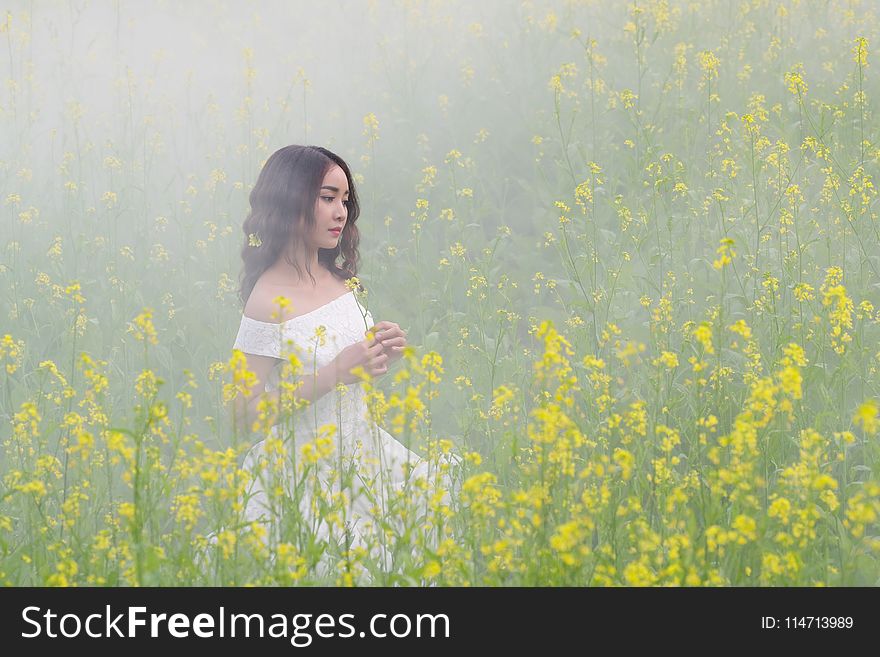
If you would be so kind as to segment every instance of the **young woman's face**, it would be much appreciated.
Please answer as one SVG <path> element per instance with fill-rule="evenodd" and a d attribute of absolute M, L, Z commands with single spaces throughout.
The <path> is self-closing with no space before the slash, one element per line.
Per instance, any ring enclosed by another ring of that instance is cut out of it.
<path fill-rule="evenodd" d="M 339 236 L 347 221 L 349 191 L 347 178 L 343 170 L 335 164 L 325 175 L 315 206 L 315 224 L 312 236 L 313 246 L 320 248 L 335 249 L 340 240 Z M 332 229 L 339 231 L 335 233 Z"/>

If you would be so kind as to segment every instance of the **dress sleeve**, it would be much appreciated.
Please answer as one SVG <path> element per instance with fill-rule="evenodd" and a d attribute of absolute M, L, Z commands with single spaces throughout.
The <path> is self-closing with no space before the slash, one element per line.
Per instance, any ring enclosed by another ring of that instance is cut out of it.
<path fill-rule="evenodd" d="M 248 354 L 267 356 L 281 359 L 281 325 L 255 320 L 243 315 L 240 326 L 233 348 Z"/>

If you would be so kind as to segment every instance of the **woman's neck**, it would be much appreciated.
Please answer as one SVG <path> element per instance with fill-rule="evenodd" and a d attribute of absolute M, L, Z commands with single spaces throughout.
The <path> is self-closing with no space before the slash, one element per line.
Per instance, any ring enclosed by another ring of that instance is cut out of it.
<path fill-rule="evenodd" d="M 302 285 L 318 286 L 332 278 L 332 273 L 319 262 L 317 250 L 308 250 L 301 247 L 299 253 L 295 254 L 291 251 L 292 246 L 280 255 L 273 267 L 277 271 L 285 277 L 293 280 Z M 290 264 L 290 261 L 296 262 L 300 267 L 301 275 L 294 266 Z M 315 279 L 314 285 L 309 275 L 309 270 Z M 305 268 L 308 261 L 309 269 Z"/>
<path fill-rule="evenodd" d="M 297 285 L 302 285 L 312 287 L 318 287 L 330 280 L 333 275 L 328 269 L 315 260 L 311 264 L 311 275 L 315 278 L 314 284 L 304 264 L 300 264 L 301 273 L 297 271 L 295 267 L 291 265 L 282 257 L 271 268 L 275 273 L 287 280 L 295 281 Z"/>

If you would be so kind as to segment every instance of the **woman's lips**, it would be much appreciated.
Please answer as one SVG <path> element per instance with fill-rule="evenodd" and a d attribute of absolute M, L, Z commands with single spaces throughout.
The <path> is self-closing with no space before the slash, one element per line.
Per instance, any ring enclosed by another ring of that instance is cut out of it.
<path fill-rule="evenodd" d="M 330 229 L 330 232 L 332 232 L 336 235 L 338 236 L 341 232 L 341 228 L 336 228 L 338 229 Z"/>

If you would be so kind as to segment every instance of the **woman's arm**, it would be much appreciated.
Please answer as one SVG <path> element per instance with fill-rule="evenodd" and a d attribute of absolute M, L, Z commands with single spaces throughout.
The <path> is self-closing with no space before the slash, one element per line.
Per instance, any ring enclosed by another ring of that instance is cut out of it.
<path fill-rule="evenodd" d="M 256 375 L 256 382 L 247 398 L 240 395 L 236 398 L 235 414 L 236 426 L 240 433 L 251 432 L 254 422 L 259 418 L 259 403 L 265 399 L 270 403 L 271 412 L 268 421 L 269 427 L 276 422 L 280 404 L 280 394 L 277 390 L 269 392 L 265 391 L 265 383 L 274 367 L 281 363 L 279 359 L 245 353 L 248 369 Z M 299 383 L 293 394 L 295 399 L 302 400 L 314 403 L 335 388 L 339 380 L 335 360 L 318 369 L 317 373 L 302 374 L 297 377 Z"/>

